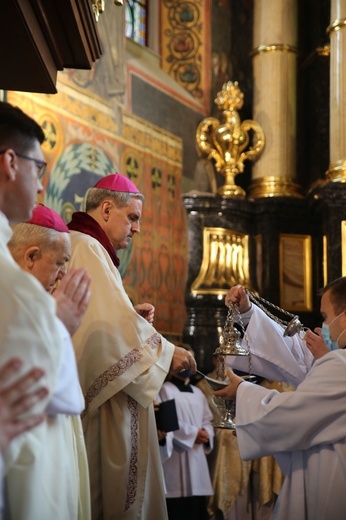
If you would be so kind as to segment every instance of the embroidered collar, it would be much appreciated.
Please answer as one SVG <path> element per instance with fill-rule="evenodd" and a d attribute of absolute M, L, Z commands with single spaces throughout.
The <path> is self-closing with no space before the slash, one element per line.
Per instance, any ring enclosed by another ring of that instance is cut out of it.
<path fill-rule="evenodd" d="M 106 249 L 110 256 L 115 266 L 118 268 L 120 264 L 120 261 L 118 257 L 114 248 L 108 238 L 106 234 L 96 220 L 86 213 L 84 212 L 74 212 L 72 216 L 72 221 L 67 225 L 70 230 L 78 231 L 91 236 L 100 242 L 101 245 Z"/>

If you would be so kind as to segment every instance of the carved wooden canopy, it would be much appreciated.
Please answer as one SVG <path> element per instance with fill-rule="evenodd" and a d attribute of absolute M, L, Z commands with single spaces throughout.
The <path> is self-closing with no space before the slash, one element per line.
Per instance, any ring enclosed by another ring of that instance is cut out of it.
<path fill-rule="evenodd" d="M 101 45 L 90 0 L 3 0 L 0 15 L 0 89 L 47 93 L 56 93 L 57 71 L 67 68 L 82 69 L 90 69 L 94 61 L 102 55 Z"/>

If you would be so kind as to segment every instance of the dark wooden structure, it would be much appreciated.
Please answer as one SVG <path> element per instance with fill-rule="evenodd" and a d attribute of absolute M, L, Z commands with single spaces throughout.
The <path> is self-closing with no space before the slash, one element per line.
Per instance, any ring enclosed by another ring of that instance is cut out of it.
<path fill-rule="evenodd" d="M 47 93 L 56 93 L 56 86 L 57 72 L 65 68 L 84 69 L 90 69 L 94 61 L 101 57 L 101 45 L 90 0 L 10 0 L 2 3 L 0 22 L 0 88 L 4 90 L 12 90 Z"/>

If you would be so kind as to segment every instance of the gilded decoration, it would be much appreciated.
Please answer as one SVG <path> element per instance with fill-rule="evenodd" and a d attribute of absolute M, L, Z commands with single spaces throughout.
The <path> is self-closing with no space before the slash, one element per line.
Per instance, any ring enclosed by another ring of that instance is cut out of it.
<path fill-rule="evenodd" d="M 91 0 L 91 4 L 93 13 L 95 18 L 95 21 L 98 22 L 99 20 L 99 16 L 104 12 L 105 6 L 105 0 Z"/>
<path fill-rule="evenodd" d="M 334 182 L 346 182 L 346 161 L 344 160 L 340 160 L 335 163 L 331 164 L 326 174 L 327 179 Z"/>
<path fill-rule="evenodd" d="M 100 15 L 104 13 L 105 9 L 105 0 L 89 0 L 91 1 L 91 5 L 92 11 L 94 15 L 95 21 L 98 22 L 99 20 Z M 123 0 L 114 0 L 114 5 L 119 6 L 123 6 Z"/>
<path fill-rule="evenodd" d="M 161 4 L 161 42 L 162 68 L 166 72 L 188 91 L 193 97 L 207 107 L 209 106 L 209 85 L 207 73 L 209 69 L 209 21 L 208 17 L 209 5 L 209 0 L 184 1 L 180 0 L 164 0 Z"/>
<path fill-rule="evenodd" d="M 241 284 L 247 287 L 250 287 L 249 260 L 249 236 L 241 233 L 222 228 L 205 227 L 203 230 L 203 258 L 199 274 L 192 284 L 191 289 L 192 294 L 208 294 L 225 295 L 231 285 Z"/>
<path fill-rule="evenodd" d="M 265 139 L 263 131 L 259 124 L 252 120 L 245 120 L 241 122 L 238 112 L 243 106 L 243 94 L 239 87 L 237 82 L 228 82 L 223 85 L 222 91 L 218 92 L 215 102 L 223 116 L 221 123 L 217 118 L 211 117 L 206 118 L 198 125 L 196 133 L 196 142 L 203 155 L 214 161 L 216 170 L 224 175 L 225 183 L 218 191 L 222 196 L 237 198 L 244 198 L 246 194 L 244 190 L 235 184 L 235 176 L 243 172 L 245 159 L 257 160 L 262 152 L 265 144 Z M 250 140 L 250 131 L 253 132 L 253 146 L 249 146 Z"/>
<path fill-rule="evenodd" d="M 334 31 L 336 32 L 346 27 L 346 19 L 336 19 L 333 23 L 328 26 L 327 31 L 326 31 L 329 36 L 330 34 L 330 33 Z"/>
<path fill-rule="evenodd" d="M 299 50 L 295 47 L 290 45 L 284 44 L 272 44 L 268 45 L 262 44 L 264 45 L 259 45 L 257 48 L 252 51 L 251 55 L 252 57 L 258 54 L 270 52 L 291 52 L 297 55 L 298 51 Z"/>
<path fill-rule="evenodd" d="M 323 286 L 326 286 L 328 282 L 328 267 L 327 256 L 328 240 L 326 235 L 323 235 L 322 243 L 323 245 L 323 258 L 322 262 L 323 268 Z M 343 261 L 345 260 L 345 266 L 344 263 L 343 262 L 342 268 L 342 276 L 346 276 L 346 258 L 344 258 Z M 346 233 L 345 232 L 345 237 L 343 234 L 342 237 L 342 246 L 343 244 L 342 251 L 346 245 Z"/>
<path fill-rule="evenodd" d="M 249 199 L 253 199 L 273 197 L 287 197 L 302 198 L 301 188 L 298 184 L 293 182 L 293 179 L 288 179 L 281 177 L 269 176 L 258 179 L 253 181 L 249 189 L 248 194 Z"/>

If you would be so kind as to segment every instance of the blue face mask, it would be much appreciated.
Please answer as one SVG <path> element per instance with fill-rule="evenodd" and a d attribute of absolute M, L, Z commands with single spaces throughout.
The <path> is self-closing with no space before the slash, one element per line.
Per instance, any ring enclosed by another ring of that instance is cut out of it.
<path fill-rule="evenodd" d="M 341 336 L 342 336 L 346 329 L 343 330 L 339 335 L 335 342 L 331 339 L 330 328 L 330 327 L 334 322 L 335 321 L 343 315 L 345 311 L 343 311 L 338 315 L 334 317 L 332 321 L 328 324 L 324 323 L 322 325 L 322 336 L 325 342 L 327 347 L 331 350 L 335 350 L 339 348 L 339 340 Z"/>
<path fill-rule="evenodd" d="M 322 325 L 322 336 L 326 345 L 331 351 L 334 350 L 338 349 L 338 343 L 333 341 L 331 338 L 330 333 L 330 329 L 328 324 L 324 323 Z"/>

